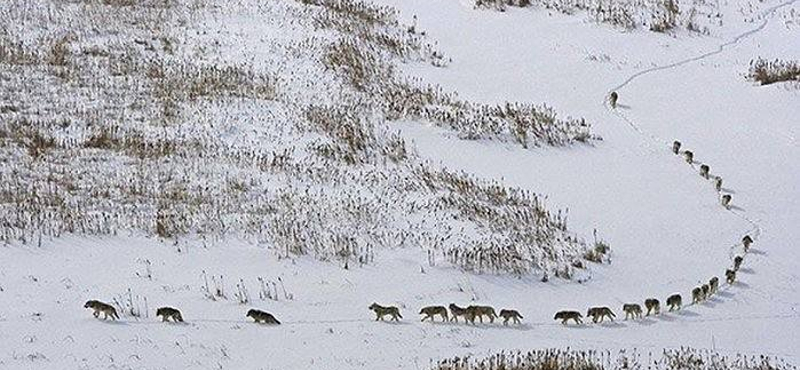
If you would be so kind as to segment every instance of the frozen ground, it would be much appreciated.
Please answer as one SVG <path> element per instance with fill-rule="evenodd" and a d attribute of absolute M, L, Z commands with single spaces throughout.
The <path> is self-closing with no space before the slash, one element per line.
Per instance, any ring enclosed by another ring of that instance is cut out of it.
<path fill-rule="evenodd" d="M 280 260 L 262 247 L 234 240 L 207 245 L 184 239 L 175 245 L 141 237 L 66 237 L 44 241 L 41 246 L 5 246 L 0 249 L 0 368 L 165 369 L 185 368 L 290 369 L 426 368 L 432 359 L 463 354 L 544 347 L 629 348 L 657 352 L 666 347 L 716 348 L 724 353 L 769 354 L 800 363 L 799 256 L 794 244 L 799 239 L 800 129 L 800 89 L 784 86 L 757 87 L 743 78 L 751 58 L 800 58 L 800 2 L 756 4 L 761 10 L 782 6 L 753 22 L 731 21 L 708 37 L 678 31 L 674 36 L 641 31 L 626 33 L 573 16 L 552 15 L 533 9 L 511 9 L 504 13 L 474 10 L 464 2 L 437 0 L 379 0 L 398 8 L 403 19 L 418 16 L 418 25 L 452 61 L 446 69 L 408 63 L 404 70 L 475 100 L 487 102 L 519 101 L 544 102 L 590 122 L 604 139 L 591 147 L 525 149 L 496 141 L 466 141 L 443 129 L 405 120 L 394 124 L 419 155 L 450 167 L 548 195 L 548 205 L 568 209 L 571 230 L 589 236 L 595 227 L 612 248 L 612 264 L 591 266 L 591 279 L 586 283 L 466 274 L 442 261 L 429 267 L 425 250 L 401 249 L 379 252 L 373 264 L 348 270 L 307 257 Z M 735 285 L 726 287 L 711 300 L 674 313 L 634 322 L 565 327 L 550 318 L 559 309 L 585 310 L 590 305 L 610 305 L 620 317 L 622 303 L 679 292 L 687 299 L 691 288 L 728 268 L 744 233 L 759 234 Z M 418 323 L 417 311 L 421 305 L 474 302 L 518 309 L 525 318 L 523 327 Z M 128 299 L 128 289 L 135 309 L 172 305 L 181 308 L 188 323 L 166 326 L 149 317 L 110 323 L 95 320 L 81 305 L 88 299 Z M 732 211 L 722 209 L 712 185 L 668 149 L 675 138 L 724 179 L 723 188 L 734 197 Z M 375 323 L 367 307 L 372 301 L 400 306 L 405 318 L 399 324 Z M 273 312 L 284 325 L 273 327 L 256 326 L 243 316 L 249 306 Z M 205 279 L 223 275 L 226 299 L 209 300 L 204 292 Z M 706 55 L 742 34 L 749 34 L 720 52 L 689 63 L 637 75 L 641 71 Z M 613 112 L 603 102 L 611 88 L 620 92 L 620 106 Z M 240 306 L 234 297 L 241 278 L 252 302 Z M 270 298 L 260 299 L 260 278 L 270 283 Z M 724 6 L 728 14 L 746 6 L 735 2 Z"/>

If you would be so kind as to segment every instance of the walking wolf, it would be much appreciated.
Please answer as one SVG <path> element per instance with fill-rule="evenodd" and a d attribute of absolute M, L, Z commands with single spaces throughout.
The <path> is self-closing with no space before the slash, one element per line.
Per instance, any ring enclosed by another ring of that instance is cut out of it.
<path fill-rule="evenodd" d="M 487 316 L 492 324 L 497 316 L 495 311 L 492 307 L 488 306 L 469 306 L 466 310 L 466 315 L 467 321 L 474 324 L 476 316 L 483 324 L 483 316 Z"/>
<path fill-rule="evenodd" d="M 745 251 L 748 251 L 750 246 L 753 242 L 753 240 L 749 235 L 745 235 L 742 239 L 742 241 L 744 248 Z"/>
<path fill-rule="evenodd" d="M 728 269 L 725 273 L 727 283 L 730 285 L 731 285 L 735 282 L 736 276 L 736 271 L 735 271 Z"/>
<path fill-rule="evenodd" d="M 670 312 L 676 309 L 680 310 L 682 303 L 682 299 L 680 295 L 681 294 L 674 294 L 670 296 L 669 296 L 666 302 L 669 307 Z"/>
<path fill-rule="evenodd" d="M 504 319 L 503 324 L 507 325 L 510 319 L 515 324 L 519 324 L 521 323 L 520 319 L 524 318 L 517 310 L 509 309 L 501 309 L 498 315 Z"/>
<path fill-rule="evenodd" d="M 157 309 L 156 316 L 162 316 L 162 321 L 167 322 L 171 318 L 175 322 L 184 322 L 180 311 L 174 308 L 170 307 L 162 307 Z"/>
<path fill-rule="evenodd" d="M 402 318 L 398 308 L 393 306 L 384 307 L 376 303 L 372 303 L 368 308 L 376 313 L 376 321 L 383 321 L 383 316 L 391 316 L 394 321 L 399 321 L 398 318 Z"/>
<path fill-rule="evenodd" d="M 629 317 L 634 319 L 639 318 L 641 317 L 642 313 L 642 309 L 640 305 L 638 304 L 624 304 L 623 307 L 623 311 L 624 311 L 626 315 L 625 320 L 628 320 Z"/>
<path fill-rule="evenodd" d="M 429 318 L 433 321 L 435 321 L 435 315 L 440 315 L 444 322 L 450 321 L 448 319 L 448 313 L 446 308 L 442 306 L 429 306 L 421 309 L 419 314 L 426 315 L 420 321 L 424 321 Z"/>
<path fill-rule="evenodd" d="M 615 314 L 611 310 L 610 308 L 606 307 L 593 307 L 588 309 L 586 317 L 592 317 L 592 321 L 595 323 L 602 322 L 605 317 L 608 317 L 612 321 L 614 321 Z"/>
<path fill-rule="evenodd" d="M 577 324 L 582 324 L 582 319 L 581 321 L 582 316 L 579 312 L 575 311 L 559 311 L 554 315 L 554 320 L 562 320 L 562 324 L 566 325 L 568 320 L 573 320 Z"/>
<path fill-rule="evenodd" d="M 104 321 L 110 317 L 114 320 L 118 319 L 119 317 L 115 308 L 108 304 L 95 300 L 90 300 L 85 303 L 84 308 L 90 308 L 94 310 L 93 314 L 95 318 L 99 318 L 99 314 L 102 313 L 104 314 Z"/>
<path fill-rule="evenodd" d="M 256 309 L 250 309 L 245 316 L 254 319 L 255 323 L 259 323 L 272 324 L 279 325 L 280 323 L 272 314 Z"/>
<path fill-rule="evenodd" d="M 458 322 L 458 317 L 463 317 L 466 323 L 467 319 L 467 309 L 462 307 L 460 307 L 453 303 L 452 302 L 449 306 L 450 312 L 451 312 L 451 316 L 450 321 L 454 321 Z"/>
<path fill-rule="evenodd" d="M 645 300 L 645 306 L 647 309 L 647 314 L 645 315 L 649 316 L 652 310 L 655 314 L 659 314 L 660 312 L 660 303 L 658 299 L 652 298 L 650 298 Z"/>

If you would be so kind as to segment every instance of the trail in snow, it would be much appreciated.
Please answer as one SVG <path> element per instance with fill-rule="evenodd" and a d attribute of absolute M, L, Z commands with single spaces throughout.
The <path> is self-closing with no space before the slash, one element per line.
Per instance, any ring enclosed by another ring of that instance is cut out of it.
<path fill-rule="evenodd" d="M 630 76 L 623 82 L 609 91 L 616 91 L 625 87 L 639 77 L 655 72 L 667 69 L 671 69 L 677 67 L 707 58 L 721 53 L 728 47 L 737 44 L 742 40 L 762 30 L 768 24 L 769 18 L 774 12 L 784 7 L 791 5 L 798 0 L 790 0 L 766 9 L 761 14 L 762 20 L 758 27 L 745 32 L 738 35 L 729 41 L 719 45 L 716 50 L 712 51 L 690 58 L 679 61 L 669 64 L 650 68 L 637 72 Z"/>

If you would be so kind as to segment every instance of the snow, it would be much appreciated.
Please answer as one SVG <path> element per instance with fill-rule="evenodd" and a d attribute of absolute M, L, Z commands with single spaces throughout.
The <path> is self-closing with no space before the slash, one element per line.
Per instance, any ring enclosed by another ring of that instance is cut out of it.
<path fill-rule="evenodd" d="M 518 277 L 466 274 L 440 259 L 430 267 L 425 249 L 399 248 L 379 251 L 374 263 L 343 270 L 339 264 L 302 257 L 283 259 L 261 244 L 233 238 L 209 241 L 189 237 L 173 243 L 131 233 L 105 237 L 69 236 L 44 240 L 41 245 L 0 246 L 0 368 L 261 369 L 422 369 L 438 358 L 502 350 L 553 347 L 659 350 L 683 346 L 715 349 L 725 353 L 768 354 L 800 364 L 800 288 L 798 284 L 800 225 L 800 144 L 800 90 L 787 85 L 757 86 L 743 78 L 751 58 L 800 58 L 800 28 L 790 15 L 800 11 L 800 2 L 725 3 L 726 24 L 707 37 L 682 31 L 666 35 L 643 31 L 626 32 L 589 22 L 579 15 L 566 16 L 535 9 L 510 9 L 504 13 L 473 9 L 463 0 L 376 0 L 397 8 L 405 21 L 416 15 L 417 25 L 451 61 L 445 69 L 414 63 L 403 64 L 403 71 L 480 102 L 544 102 L 569 115 L 586 118 L 603 139 L 590 146 L 524 149 L 515 144 L 487 140 L 467 141 L 444 129 L 408 120 L 391 123 L 422 159 L 548 196 L 550 209 L 568 208 L 570 230 L 590 240 L 593 229 L 612 246 L 610 265 L 591 265 L 587 283 L 552 279 L 544 284 L 535 276 Z M 680 292 L 687 303 L 692 288 L 722 274 L 741 250 L 740 238 L 747 233 L 758 236 L 734 286 L 725 286 L 712 300 L 672 313 L 633 322 L 621 320 L 621 305 Z M 417 313 L 422 306 L 452 302 L 518 309 L 524 317 L 522 326 L 420 323 Z M 150 316 L 139 319 L 126 315 L 117 323 L 97 321 L 83 305 L 86 300 L 124 298 L 128 291 L 146 298 Z M 616 323 L 565 327 L 551 318 L 560 309 L 584 310 L 593 305 L 608 305 L 619 315 Z M 722 176 L 724 192 L 733 195 L 733 209 L 725 211 L 711 182 L 698 176 L 699 163 L 709 163 L 712 174 Z M 400 306 L 404 319 L 399 323 L 377 323 L 367 307 L 373 302 Z M 152 314 L 161 304 L 181 308 L 187 324 L 161 324 Z M 205 276 L 224 276 L 227 299 L 210 300 L 203 291 Z M 283 324 L 279 326 L 257 326 L 243 315 L 252 306 L 273 313 Z M 227 26 L 237 32 L 270 32 L 269 26 L 249 17 Z M 697 163 L 692 167 L 670 152 L 671 141 L 677 139 L 694 152 Z M 259 299 L 259 278 L 281 283 L 272 298 Z M 233 298 L 241 278 L 252 301 L 240 305 Z M 619 108 L 611 110 L 604 99 L 613 88 L 620 94 Z M 230 141 L 257 141 L 231 126 Z M 758 7 L 752 23 L 737 9 Z M 242 53 L 265 64 L 270 55 Z M 246 58 L 229 53 L 231 60 Z"/>

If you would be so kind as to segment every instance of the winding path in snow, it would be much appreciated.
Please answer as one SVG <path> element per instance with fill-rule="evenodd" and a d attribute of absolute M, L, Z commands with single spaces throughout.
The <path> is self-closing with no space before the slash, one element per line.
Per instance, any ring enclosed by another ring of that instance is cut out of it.
<path fill-rule="evenodd" d="M 730 47 L 738 44 L 743 40 L 758 33 L 767 26 L 772 15 L 779 9 L 793 4 L 798 0 L 789 0 L 763 10 L 760 15 L 761 21 L 757 27 L 742 33 L 719 45 L 715 50 L 668 64 L 649 68 L 639 71 L 629 76 L 626 80 L 610 89 L 607 95 L 613 92 L 622 90 L 640 77 L 662 71 L 676 68 L 720 54 Z M 618 109 L 611 108 L 608 103 L 608 99 L 604 97 L 602 105 L 608 109 L 615 115 L 624 121 L 634 130 L 641 135 L 665 147 L 671 147 L 672 142 L 648 132 Z M 751 218 L 744 212 L 738 212 L 731 207 L 726 210 L 733 214 L 751 225 L 753 229 L 747 230 L 746 235 L 750 235 L 754 242 L 758 240 L 764 230 L 759 221 Z M 735 255 L 735 249 L 743 244 L 738 243 L 730 246 L 730 253 L 731 260 Z M 729 285 L 723 280 L 720 287 Z M 743 256 L 747 255 L 749 251 L 744 249 Z M 691 167 L 697 171 L 696 166 L 692 162 Z M 690 306 L 696 303 L 692 303 L 685 306 Z"/>

